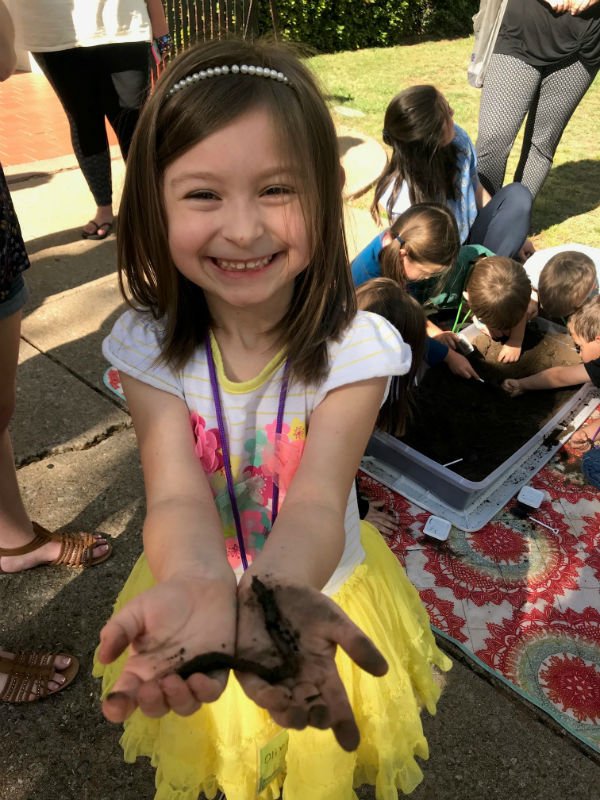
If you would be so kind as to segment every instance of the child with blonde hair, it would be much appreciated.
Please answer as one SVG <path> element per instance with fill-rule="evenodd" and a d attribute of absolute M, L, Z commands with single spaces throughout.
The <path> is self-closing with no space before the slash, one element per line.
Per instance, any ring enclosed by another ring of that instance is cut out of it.
<path fill-rule="evenodd" d="M 359 286 L 369 279 L 381 276 L 393 279 L 402 285 L 436 279 L 436 283 L 432 282 L 426 285 L 432 288 L 454 265 L 459 253 L 460 244 L 454 215 L 443 205 L 438 203 L 422 203 L 413 206 L 398 217 L 391 226 L 380 233 L 352 261 L 352 274 L 355 285 Z"/>
<path fill-rule="evenodd" d="M 582 363 L 574 365 L 554 366 L 524 378 L 505 380 L 501 387 L 514 398 L 527 391 L 550 389 L 580 385 L 590 380 L 595 386 L 600 387 L 600 296 L 596 296 L 571 316 L 568 322 L 568 327 L 576 348 L 581 355 Z M 570 440 L 581 447 L 594 442 L 600 434 L 598 419 L 580 428 Z"/>
<path fill-rule="evenodd" d="M 448 669 L 449 660 L 437 649 L 424 608 L 399 563 L 374 527 L 359 520 L 353 485 L 357 468 L 387 392 L 390 377 L 410 371 L 411 350 L 391 324 L 375 314 L 357 311 L 344 236 L 341 170 L 334 125 L 311 73 L 289 49 L 280 45 L 219 39 L 188 49 L 165 70 L 142 114 L 129 157 L 120 216 L 119 265 L 133 307 L 120 318 L 104 344 L 104 353 L 119 369 L 139 443 L 146 493 L 143 553 L 122 590 L 114 615 L 101 632 L 99 671 L 104 672 L 104 715 L 113 722 L 127 720 L 123 743 L 127 760 L 146 754 L 157 768 L 157 796 L 164 800 L 192 800 L 224 790 L 229 800 L 284 796 L 289 800 L 348 800 L 361 783 L 374 783 L 379 800 L 412 791 L 423 777 L 415 757 L 428 757 L 419 709 L 434 711 L 440 691 L 432 675 L 432 663 Z"/>

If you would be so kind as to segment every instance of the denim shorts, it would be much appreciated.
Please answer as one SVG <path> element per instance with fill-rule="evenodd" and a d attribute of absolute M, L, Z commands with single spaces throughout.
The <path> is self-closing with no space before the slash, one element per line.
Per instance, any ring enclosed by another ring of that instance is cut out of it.
<path fill-rule="evenodd" d="M 8 295 L 0 304 L 0 320 L 8 318 L 20 310 L 26 304 L 28 297 L 28 293 L 23 276 L 20 273 L 15 279 L 9 289 Z"/>

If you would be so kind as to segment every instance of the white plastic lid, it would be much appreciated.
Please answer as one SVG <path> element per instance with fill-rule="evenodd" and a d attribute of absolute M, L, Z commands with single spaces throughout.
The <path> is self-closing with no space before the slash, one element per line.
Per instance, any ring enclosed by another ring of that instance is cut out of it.
<path fill-rule="evenodd" d="M 450 522 L 440 517 L 431 514 L 427 520 L 423 530 L 425 534 L 440 541 L 444 541 L 448 538 L 452 526 Z"/>
<path fill-rule="evenodd" d="M 540 507 L 545 498 L 545 493 L 528 485 L 524 485 L 517 496 L 517 500 L 522 503 L 536 509 Z"/>

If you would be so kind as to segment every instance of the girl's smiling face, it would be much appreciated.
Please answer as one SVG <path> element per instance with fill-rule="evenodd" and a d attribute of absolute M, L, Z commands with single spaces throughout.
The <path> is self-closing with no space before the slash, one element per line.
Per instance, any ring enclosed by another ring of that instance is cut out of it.
<path fill-rule="evenodd" d="M 171 255 L 178 271 L 203 290 L 212 315 L 218 321 L 229 311 L 261 306 L 281 319 L 292 298 L 294 278 L 306 268 L 310 259 L 310 241 L 301 203 L 301 185 L 298 171 L 281 148 L 271 115 L 265 109 L 257 108 L 241 116 L 196 144 L 166 168 L 163 178 L 163 193 Z"/>

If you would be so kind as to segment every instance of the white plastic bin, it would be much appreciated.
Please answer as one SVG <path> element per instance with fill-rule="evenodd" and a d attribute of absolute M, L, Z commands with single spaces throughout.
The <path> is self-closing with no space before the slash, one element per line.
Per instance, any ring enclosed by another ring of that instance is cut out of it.
<path fill-rule="evenodd" d="M 584 384 L 537 433 L 509 458 L 481 481 L 471 481 L 459 475 L 386 433 L 376 431 L 371 438 L 366 453 L 367 457 L 373 457 L 384 463 L 388 464 L 446 504 L 456 509 L 463 509 L 501 480 L 510 480 L 510 471 L 530 453 L 536 450 L 570 413 L 584 402 L 589 393 L 589 384 Z M 566 329 L 541 318 L 537 318 L 532 324 L 536 325 L 548 335 L 567 333 Z M 481 333 L 474 325 L 470 325 L 461 332 L 467 340 L 472 341 Z M 515 494 L 520 486 L 515 482 Z"/>

